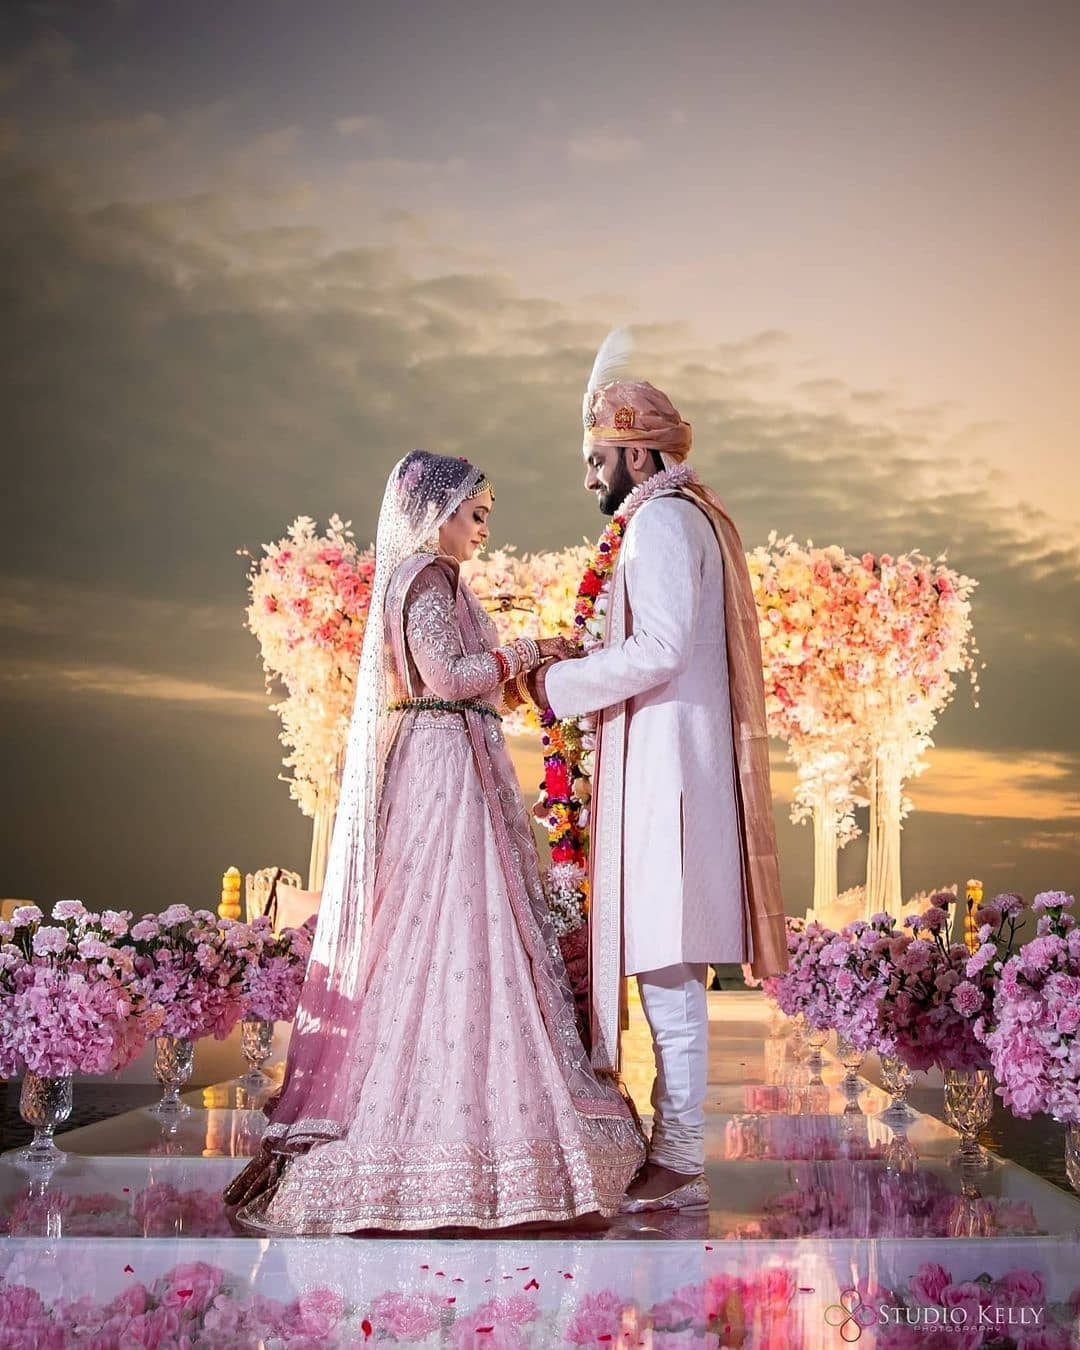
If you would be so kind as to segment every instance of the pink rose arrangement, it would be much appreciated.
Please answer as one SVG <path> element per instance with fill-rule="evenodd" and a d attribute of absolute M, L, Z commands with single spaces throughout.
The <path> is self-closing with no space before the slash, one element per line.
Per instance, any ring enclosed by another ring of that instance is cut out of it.
<path fill-rule="evenodd" d="M 938 1262 L 924 1262 L 910 1280 L 906 1290 L 860 1289 L 861 1299 L 875 1315 L 877 1350 L 910 1350 L 937 1346 L 944 1350 L 977 1350 L 981 1347 L 1022 1346 L 1030 1350 L 1068 1350 L 1074 1343 L 1070 1333 L 1079 1288 L 1066 1303 L 1049 1303 L 1044 1277 L 1034 1269 L 1014 1268 L 997 1277 L 984 1274 L 973 1280 L 959 1280 Z M 934 1309 L 941 1319 L 936 1325 L 925 1313 Z M 1021 1321 L 1020 1310 L 1027 1310 L 1027 1318 Z"/>
<path fill-rule="evenodd" d="M 312 816 L 344 749 L 355 695 L 355 682 L 374 579 L 374 551 L 359 551 L 348 523 L 333 515 L 325 534 L 318 534 L 315 521 L 302 515 L 291 525 L 285 538 L 264 547 L 265 556 L 252 562 L 248 577 L 251 600 L 246 623 L 259 642 L 268 687 L 284 689 L 284 697 L 272 707 L 283 723 L 280 738 L 290 750 L 283 763 L 293 771 L 289 789 L 305 814 Z"/>
<path fill-rule="evenodd" d="M 78 900 L 63 900 L 54 905 L 49 923 L 36 905 L 18 907 L 10 921 L 0 921 L 0 1077 L 16 1077 L 27 1071 L 49 1079 L 75 1073 L 102 1074 L 120 1069 L 137 1056 L 162 1022 L 162 1011 L 140 986 L 127 943 L 131 914 L 108 910 L 100 914 L 90 912 Z"/>
<path fill-rule="evenodd" d="M 249 925 L 215 917 L 209 910 L 191 911 L 187 905 L 174 904 L 158 915 L 148 915 L 131 926 L 129 937 L 137 986 L 149 1002 L 156 1003 L 164 1010 L 159 1034 L 194 1040 L 210 1035 L 225 1040 L 243 1012 L 243 988 L 253 944 Z"/>
<path fill-rule="evenodd" d="M 1002 966 L 1012 953 L 1023 901 L 1018 895 L 1004 894 L 975 911 L 981 945 L 973 956 L 964 944 L 946 942 L 949 923 L 948 905 L 956 900 L 950 892 L 937 892 L 926 910 L 903 920 L 908 932 L 895 934 L 886 944 L 889 964 L 888 982 L 878 1006 L 881 1051 L 895 1054 L 917 1071 L 935 1065 L 944 1070 L 989 1069 L 990 1053 L 976 1032 L 992 1004 Z"/>
<path fill-rule="evenodd" d="M 305 977 L 312 944 L 315 915 L 301 928 L 285 928 L 275 935 L 269 919 L 263 915 L 248 926 L 251 938 L 251 955 L 242 982 L 244 1016 L 270 1022 L 291 1020 L 295 1015 Z"/>
<path fill-rule="evenodd" d="M 342 1297 L 328 1288 L 314 1288 L 287 1303 L 255 1293 L 239 1293 L 236 1278 L 220 1267 L 199 1261 L 180 1264 L 150 1284 L 132 1283 L 108 1303 L 96 1304 L 91 1297 L 59 1299 L 49 1305 L 30 1287 L 0 1279 L 0 1327 L 19 1328 L 20 1338 L 12 1344 L 59 1350 L 69 1345 L 153 1347 L 192 1345 L 244 1346 L 266 1343 L 283 1346 L 307 1347 L 340 1343 L 336 1332 L 346 1312 Z"/>
<path fill-rule="evenodd" d="M 1062 892 L 1045 892 L 1036 896 L 1031 905 L 1038 914 L 1036 936 L 1004 963 L 991 1008 L 984 1009 L 975 1029 L 989 1054 L 1002 1099 L 1016 1115 L 1026 1118 L 1041 1110 L 1067 1123 L 1080 1125 L 1080 930 L 1073 915 L 1074 897 Z"/>

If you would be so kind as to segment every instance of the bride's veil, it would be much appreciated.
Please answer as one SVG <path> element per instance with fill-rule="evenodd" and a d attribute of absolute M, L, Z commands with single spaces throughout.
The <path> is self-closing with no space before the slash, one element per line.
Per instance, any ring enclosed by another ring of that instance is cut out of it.
<path fill-rule="evenodd" d="M 375 551 L 375 575 L 362 649 L 339 802 L 308 973 L 293 1028 L 283 1087 L 264 1137 L 278 1147 L 302 1149 L 315 1142 L 340 1137 L 346 1130 L 352 1093 L 350 1044 L 357 1011 L 375 871 L 380 788 L 387 752 L 388 660 L 385 643 L 385 606 L 391 579 L 399 565 L 419 553 L 438 553 L 438 530 L 465 500 L 483 488 L 484 474 L 466 461 L 414 450 L 397 463 L 389 476 L 379 517 Z"/>

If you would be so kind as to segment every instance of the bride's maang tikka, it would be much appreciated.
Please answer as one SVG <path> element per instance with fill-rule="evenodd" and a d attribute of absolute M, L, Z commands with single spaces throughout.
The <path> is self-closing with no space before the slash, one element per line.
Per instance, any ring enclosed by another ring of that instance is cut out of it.
<path fill-rule="evenodd" d="M 467 493 L 463 500 L 470 500 L 480 495 L 487 490 L 490 493 L 493 503 L 495 499 L 495 494 L 492 486 L 486 475 L 481 473 L 479 480 L 475 487 Z"/>

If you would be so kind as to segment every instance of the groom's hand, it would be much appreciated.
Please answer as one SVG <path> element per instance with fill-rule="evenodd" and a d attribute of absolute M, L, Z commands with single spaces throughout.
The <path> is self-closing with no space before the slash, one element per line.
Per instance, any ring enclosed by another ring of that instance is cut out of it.
<path fill-rule="evenodd" d="M 530 697 L 540 710 L 544 712 L 548 707 L 546 688 L 546 671 L 554 662 L 549 661 L 542 664 L 529 672 L 525 678 Z"/>
<path fill-rule="evenodd" d="M 573 659 L 584 654 L 572 640 L 561 637 L 541 638 L 537 644 L 542 661 Z"/>

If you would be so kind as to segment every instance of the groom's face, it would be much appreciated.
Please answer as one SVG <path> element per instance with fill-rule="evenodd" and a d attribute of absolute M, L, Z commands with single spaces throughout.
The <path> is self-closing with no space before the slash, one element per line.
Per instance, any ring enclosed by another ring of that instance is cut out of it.
<path fill-rule="evenodd" d="M 585 489 L 595 494 L 599 508 L 604 515 L 613 516 L 635 485 L 626 463 L 625 447 L 588 445 L 583 450 L 585 461 Z"/>

